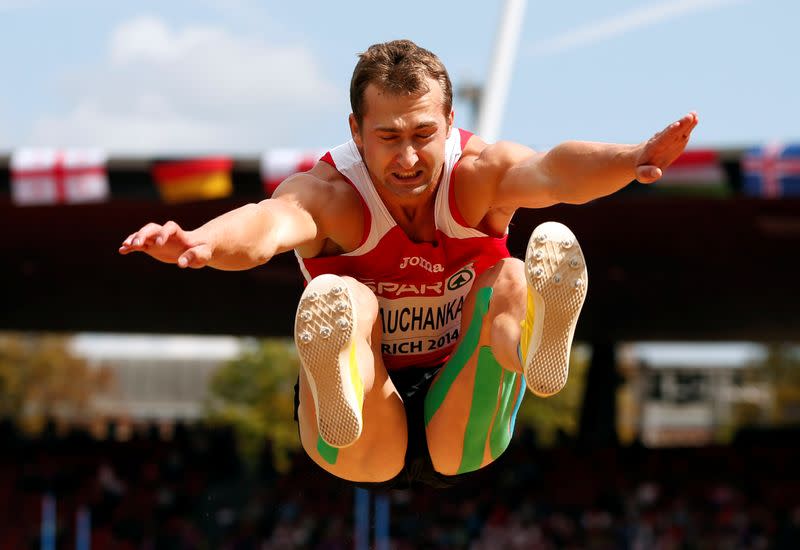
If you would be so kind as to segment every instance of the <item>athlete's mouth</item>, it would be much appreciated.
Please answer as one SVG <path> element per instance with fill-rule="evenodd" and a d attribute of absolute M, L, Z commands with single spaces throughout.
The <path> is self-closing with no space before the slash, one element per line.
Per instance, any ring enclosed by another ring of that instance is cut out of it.
<path fill-rule="evenodd" d="M 421 169 L 416 171 L 402 172 L 392 172 L 392 176 L 402 182 L 405 181 L 412 181 L 422 176 L 423 173 Z"/>

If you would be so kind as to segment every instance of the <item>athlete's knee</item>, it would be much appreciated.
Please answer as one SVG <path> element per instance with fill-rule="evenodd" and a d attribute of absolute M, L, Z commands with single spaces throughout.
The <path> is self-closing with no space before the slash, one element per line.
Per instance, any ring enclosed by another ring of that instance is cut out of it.
<path fill-rule="evenodd" d="M 350 276 L 341 277 L 348 286 L 355 301 L 354 306 L 358 312 L 359 324 L 371 330 L 377 319 L 379 312 L 379 307 L 377 299 L 373 291 L 368 287 Z"/>
<path fill-rule="evenodd" d="M 433 469 L 440 474 L 450 476 L 464 473 L 459 471 L 459 466 L 461 459 L 461 450 L 460 446 L 446 445 L 437 445 L 429 443 L 429 452 Z"/>
<path fill-rule="evenodd" d="M 426 432 L 432 463 L 438 472 L 449 475 L 471 472 L 493 462 L 505 451 L 513 435 L 516 418 L 524 392 L 524 384 L 522 375 L 503 368 L 490 347 L 484 346 L 479 349 L 474 372 L 474 379 L 471 398 L 462 394 L 460 410 L 449 409 L 449 414 L 466 414 L 466 419 L 440 418 L 436 424 L 428 421 Z M 432 418 L 439 408 L 441 396 L 434 392 L 430 392 L 426 398 L 426 418 Z M 464 426 L 455 430 L 454 426 Z"/>
<path fill-rule="evenodd" d="M 503 367 L 518 370 L 515 348 L 519 340 L 520 330 L 520 322 L 524 315 L 527 298 L 527 286 L 524 274 L 524 262 L 514 258 L 507 258 L 499 262 L 487 274 L 489 278 L 486 283 L 491 284 L 492 290 L 491 300 L 484 321 L 488 326 L 489 342 Z"/>
<path fill-rule="evenodd" d="M 304 450 L 320 467 L 337 477 L 351 482 L 378 483 L 388 481 L 397 476 L 404 467 L 405 451 L 405 446 L 393 445 L 382 445 L 378 447 L 359 448 L 357 447 L 341 449 L 330 447 L 318 441 L 303 441 Z"/>
<path fill-rule="evenodd" d="M 524 262 L 515 258 L 506 258 L 501 260 L 486 272 L 487 279 L 483 285 L 480 285 L 480 277 L 478 281 L 478 286 L 491 286 L 493 289 L 493 300 L 503 297 L 514 299 L 525 296 L 526 288 L 526 284 L 524 274 Z"/>
<path fill-rule="evenodd" d="M 403 470 L 405 463 L 405 451 L 389 453 L 376 449 L 361 460 L 358 468 L 359 474 L 359 479 L 354 479 L 351 481 L 359 481 L 377 483 L 388 481 L 396 477 Z"/>

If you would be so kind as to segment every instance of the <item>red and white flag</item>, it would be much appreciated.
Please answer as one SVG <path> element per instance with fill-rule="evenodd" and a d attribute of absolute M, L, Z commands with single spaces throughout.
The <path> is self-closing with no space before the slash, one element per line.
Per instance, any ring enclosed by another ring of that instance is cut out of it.
<path fill-rule="evenodd" d="M 266 195 L 270 196 L 284 179 L 296 173 L 310 170 L 325 153 L 326 149 L 312 150 L 303 150 L 278 149 L 264 152 L 261 159 L 261 178 Z"/>
<path fill-rule="evenodd" d="M 654 184 L 656 190 L 660 189 L 678 191 L 689 193 L 698 193 L 725 194 L 729 189 L 727 176 L 717 151 L 705 149 L 685 150 L 664 172 L 662 178 Z"/>
<path fill-rule="evenodd" d="M 77 149 L 67 150 L 45 149 L 22 149 L 13 152 L 10 163 L 12 201 L 18 206 L 31 206 L 99 202 L 107 200 L 109 196 L 109 189 L 106 171 L 106 153 L 97 149 Z"/>

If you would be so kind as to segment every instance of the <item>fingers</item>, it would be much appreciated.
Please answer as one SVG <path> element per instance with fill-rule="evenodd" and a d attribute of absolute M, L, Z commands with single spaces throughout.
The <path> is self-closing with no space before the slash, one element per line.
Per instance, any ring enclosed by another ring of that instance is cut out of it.
<path fill-rule="evenodd" d="M 144 250 L 151 244 L 154 237 L 163 227 L 154 223 L 149 223 L 136 232 L 128 236 L 128 238 L 122 243 L 122 247 L 127 247 L 129 251 L 140 250 Z"/>
<path fill-rule="evenodd" d="M 696 112 L 692 111 L 685 115 L 680 119 L 669 126 L 667 130 L 672 132 L 681 139 L 688 140 L 692 131 L 697 125 L 699 121 L 699 118 Z"/>
<path fill-rule="evenodd" d="M 661 178 L 663 174 L 662 170 L 658 166 L 650 165 L 637 166 L 636 173 L 636 180 L 644 184 L 652 183 Z"/>
<path fill-rule="evenodd" d="M 149 223 L 136 232 L 128 236 L 123 242 L 119 249 L 120 254 L 126 254 L 136 251 L 145 251 L 153 245 L 161 246 L 168 241 L 170 237 L 181 231 L 180 227 L 173 221 L 169 221 L 162 226 L 155 223 Z"/>
<path fill-rule="evenodd" d="M 644 146 L 637 162 L 637 180 L 644 183 L 651 183 L 661 177 L 661 171 L 670 166 L 686 147 L 692 132 L 699 122 L 699 118 L 696 112 L 692 111 L 672 123 L 651 138 Z M 658 174 L 650 169 L 660 169 Z"/>
<path fill-rule="evenodd" d="M 181 228 L 173 221 L 168 221 L 155 236 L 155 243 L 157 246 L 161 246 L 168 241 L 170 237 L 176 234 Z"/>
<path fill-rule="evenodd" d="M 201 244 L 187 250 L 178 258 L 177 265 L 182 268 L 190 267 L 195 269 L 204 267 L 207 264 L 211 257 L 211 251 L 209 246 L 205 244 Z"/>

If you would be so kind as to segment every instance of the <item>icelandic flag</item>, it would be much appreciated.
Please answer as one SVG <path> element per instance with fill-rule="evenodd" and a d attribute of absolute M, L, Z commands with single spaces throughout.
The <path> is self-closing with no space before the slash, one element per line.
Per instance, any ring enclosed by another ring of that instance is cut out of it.
<path fill-rule="evenodd" d="M 793 196 L 800 196 L 800 144 L 788 145 L 777 142 L 760 147 L 751 149 L 746 152 L 742 159 L 743 190 L 746 195 L 768 198 L 775 198 Z"/>
<path fill-rule="evenodd" d="M 50 205 L 64 203 L 87 203 L 105 201 L 109 196 L 109 187 L 105 168 L 106 154 L 99 149 L 77 149 L 67 150 L 45 149 L 21 149 L 13 152 L 10 162 L 12 202 L 20 206 Z"/>
<path fill-rule="evenodd" d="M 310 150 L 306 151 L 285 149 L 276 149 L 263 153 L 260 165 L 262 182 L 266 196 L 270 197 L 280 183 L 285 179 L 294 174 L 310 170 L 319 160 L 325 154 L 326 150 Z"/>

